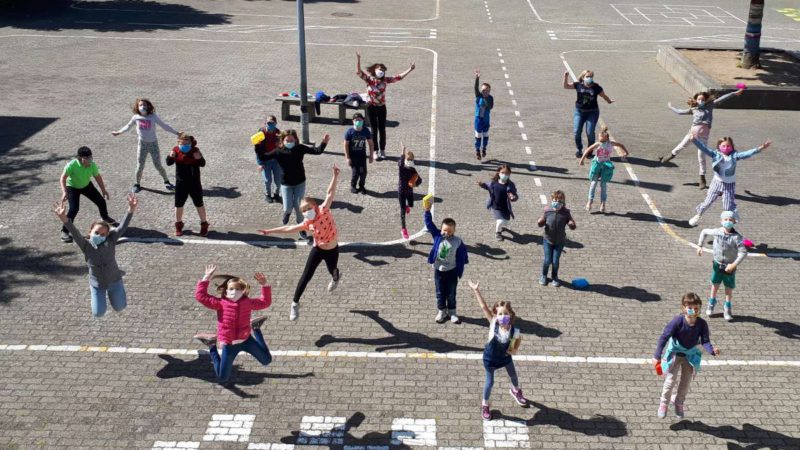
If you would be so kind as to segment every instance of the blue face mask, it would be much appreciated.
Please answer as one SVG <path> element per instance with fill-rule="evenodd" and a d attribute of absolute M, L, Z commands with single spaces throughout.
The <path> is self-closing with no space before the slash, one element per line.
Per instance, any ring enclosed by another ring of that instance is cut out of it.
<path fill-rule="evenodd" d="M 729 230 L 733 228 L 734 226 L 734 222 L 730 221 L 724 221 L 723 220 L 722 225 L 726 230 Z"/>
<path fill-rule="evenodd" d="M 91 234 L 90 237 L 90 242 L 92 246 L 97 247 L 106 241 L 106 237 L 96 234 Z"/>
<path fill-rule="evenodd" d="M 288 149 L 291 149 L 295 147 L 296 143 L 293 141 L 287 141 L 289 142 L 285 142 L 284 146 Z"/>
<path fill-rule="evenodd" d="M 588 77 L 588 76 L 584 78 L 584 83 L 587 85 L 591 85 L 593 82 L 593 77 Z"/>
<path fill-rule="evenodd" d="M 271 132 L 273 132 L 277 130 L 277 124 L 273 122 L 268 122 L 267 125 L 267 130 Z"/>
<path fill-rule="evenodd" d="M 355 122 L 354 120 L 354 127 L 358 130 L 362 129 L 364 122 L 360 120 L 356 120 Z"/>
<path fill-rule="evenodd" d="M 688 314 L 686 315 L 692 316 L 696 315 L 696 310 L 692 308 L 688 308 L 686 312 Z"/>
<path fill-rule="evenodd" d="M 561 202 L 557 201 L 552 201 L 551 203 L 551 207 L 554 209 L 559 209 L 559 208 L 562 204 Z"/>
<path fill-rule="evenodd" d="M 704 106 L 705 102 L 706 101 L 698 100 L 697 103 L 698 107 L 700 107 Z"/>
<path fill-rule="evenodd" d="M 191 144 L 180 144 L 178 147 L 180 151 L 184 153 L 188 153 L 191 149 L 192 148 Z"/>

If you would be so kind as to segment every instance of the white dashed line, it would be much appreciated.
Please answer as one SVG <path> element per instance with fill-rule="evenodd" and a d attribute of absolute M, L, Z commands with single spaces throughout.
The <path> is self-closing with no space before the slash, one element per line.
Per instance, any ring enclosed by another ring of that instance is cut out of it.
<path fill-rule="evenodd" d="M 515 111 L 515 115 L 516 117 L 520 117 L 521 115 L 519 111 Z"/>
<path fill-rule="evenodd" d="M 548 203 L 548 199 L 547 198 L 544 194 L 540 194 L 540 200 L 542 205 L 546 205 Z"/>
<path fill-rule="evenodd" d="M 437 431 L 435 419 L 426 419 L 394 418 L 391 426 L 392 432 L 392 437 L 391 444 L 395 446 L 418 446 L 435 447 L 437 444 Z"/>
<path fill-rule="evenodd" d="M 514 99 L 511 100 L 513 106 L 517 106 L 517 101 Z"/>
<path fill-rule="evenodd" d="M 518 122 L 518 127 L 522 129 L 523 127 L 524 129 L 524 125 L 522 121 L 518 121 L 517 124 Z"/>
<path fill-rule="evenodd" d="M 527 135 L 525 133 L 521 133 L 521 136 L 522 140 L 527 141 L 528 139 Z"/>
<path fill-rule="evenodd" d="M 541 187 L 542 185 L 541 179 L 537 177 L 535 177 L 534 180 L 534 182 L 537 187 Z"/>
<path fill-rule="evenodd" d="M 511 86 L 511 85 L 510 81 L 507 81 L 506 84 L 506 86 L 510 88 Z"/>
<path fill-rule="evenodd" d="M 513 96 L 514 94 L 513 90 L 509 89 L 508 92 L 510 96 Z"/>
<path fill-rule="evenodd" d="M 531 155 L 532 153 L 532 151 L 530 147 L 529 146 L 525 146 L 525 148 L 526 154 Z"/>

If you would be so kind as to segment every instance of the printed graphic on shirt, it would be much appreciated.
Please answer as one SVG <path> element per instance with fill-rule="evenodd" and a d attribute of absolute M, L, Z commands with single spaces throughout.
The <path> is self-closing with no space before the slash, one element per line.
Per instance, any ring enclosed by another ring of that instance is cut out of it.
<path fill-rule="evenodd" d="M 446 260 L 452 250 L 452 246 L 448 240 L 443 239 L 440 245 L 438 254 L 437 258 L 440 260 Z"/>
<path fill-rule="evenodd" d="M 139 129 L 144 130 L 148 130 L 152 128 L 152 121 L 147 119 L 139 119 L 141 120 L 137 120 L 137 125 Z"/>
<path fill-rule="evenodd" d="M 597 96 L 600 91 L 596 89 L 596 85 L 588 87 L 581 83 L 576 84 L 577 98 L 577 104 L 580 108 L 585 109 L 593 109 L 597 108 Z"/>

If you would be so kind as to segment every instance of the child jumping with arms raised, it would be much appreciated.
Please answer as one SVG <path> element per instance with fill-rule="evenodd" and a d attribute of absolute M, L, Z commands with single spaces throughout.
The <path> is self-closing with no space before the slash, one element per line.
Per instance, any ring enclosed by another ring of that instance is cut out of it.
<path fill-rule="evenodd" d="M 698 139 L 693 139 L 694 144 L 704 153 L 712 158 L 712 169 L 714 173 L 714 177 L 708 190 L 706 199 L 696 207 L 697 214 L 689 219 L 689 225 L 694 226 L 698 224 L 703 213 L 722 195 L 723 209 L 727 211 L 733 211 L 738 221 L 738 213 L 735 200 L 736 170 L 737 161 L 747 159 L 757 154 L 770 146 L 771 142 L 768 138 L 764 143 L 753 149 L 736 153 L 732 137 L 724 137 L 718 140 L 716 150 L 711 149 Z"/>
<path fill-rule="evenodd" d="M 683 296 L 681 303 L 682 313 L 676 316 L 668 323 L 659 339 L 653 357 L 653 363 L 658 371 L 658 367 L 666 374 L 657 415 L 660 419 L 666 416 L 670 401 L 674 405 L 675 415 L 680 418 L 684 418 L 685 400 L 691 382 L 696 373 L 700 371 L 702 355 L 698 343 L 710 354 L 717 356 L 721 352 L 711 344 L 708 325 L 706 321 L 699 317 L 702 306 L 702 300 L 694 293 L 688 293 Z M 677 390 L 673 395 L 673 389 L 677 380 L 678 384 Z"/>
<path fill-rule="evenodd" d="M 407 150 L 403 144 L 401 157 L 398 162 L 398 196 L 400 205 L 401 233 L 403 239 L 409 239 L 409 235 L 406 224 L 406 216 L 414 205 L 414 187 L 421 185 L 422 179 L 419 175 L 415 167 L 415 156 L 413 152 Z"/>
<path fill-rule="evenodd" d="M 241 351 L 249 353 L 265 367 L 271 363 L 272 357 L 261 331 L 261 327 L 267 316 L 251 320 L 252 310 L 263 310 L 271 305 L 271 287 L 267 282 L 265 275 L 257 271 L 254 277 L 261 287 L 261 294 L 259 299 L 249 297 L 249 286 L 244 279 L 230 276 L 223 276 L 225 280 L 216 287 L 219 298 L 208 294 L 209 281 L 217 270 L 217 265 L 208 265 L 202 279 L 197 283 L 195 296 L 196 300 L 209 309 L 217 311 L 217 335 L 197 334 L 194 339 L 209 347 L 209 352 L 217 379 L 221 383 L 226 383 L 230 378 L 234 360 Z"/>
<path fill-rule="evenodd" d="M 459 237 L 455 236 L 456 222 L 451 218 L 446 218 L 442 221 L 441 229 L 437 228 L 432 219 L 431 204 L 424 204 L 424 221 L 427 229 L 434 239 L 433 245 L 428 257 L 428 263 L 433 266 L 438 312 L 435 319 L 436 323 L 444 323 L 449 317 L 452 323 L 460 325 L 461 321 L 456 314 L 456 297 L 458 281 L 463 275 L 465 265 L 469 263 L 467 250 L 465 245 Z"/>
<path fill-rule="evenodd" d="M 476 69 L 474 86 L 475 104 L 474 123 L 476 160 L 480 161 L 482 157 L 486 157 L 487 148 L 489 139 L 490 115 L 494 105 L 494 100 L 492 95 L 490 95 L 491 87 L 488 83 L 480 83 L 480 71 Z"/>
<path fill-rule="evenodd" d="M 505 368 L 509 376 L 512 386 L 510 393 L 514 400 L 521 406 L 527 406 L 528 401 L 524 396 L 520 387 L 512 356 L 517 353 L 522 340 L 519 329 L 513 327 L 516 316 L 509 301 L 497 301 L 490 310 L 479 289 L 479 283 L 469 280 L 468 284 L 472 290 L 484 315 L 490 324 L 488 339 L 484 349 L 483 360 L 485 371 L 485 382 L 482 400 L 481 413 L 484 420 L 491 420 L 492 415 L 489 404 L 489 399 L 494 382 L 494 372 L 501 368 Z"/>
<path fill-rule="evenodd" d="M 177 131 L 161 120 L 155 112 L 155 106 L 148 99 L 142 98 L 136 100 L 133 106 L 133 115 L 128 123 L 122 128 L 111 133 L 114 137 L 128 131 L 135 122 L 138 140 L 138 162 L 135 177 L 135 183 L 132 189 L 135 194 L 141 191 L 141 180 L 147 155 L 150 155 L 156 169 L 163 178 L 165 188 L 171 191 L 175 188 L 169 181 L 166 171 L 162 165 L 156 134 L 156 125 L 175 135 L 180 135 Z"/>
<path fill-rule="evenodd" d="M 747 255 L 747 251 L 743 241 L 743 236 L 734 229 L 736 221 L 735 214 L 731 211 L 723 211 L 720 217 L 722 226 L 720 228 L 704 229 L 700 234 L 697 245 L 697 255 L 702 257 L 704 241 L 707 236 L 714 236 L 713 245 L 713 254 L 711 284 L 711 291 L 706 312 L 707 317 L 712 315 L 717 301 L 717 295 L 721 282 L 725 287 L 725 302 L 723 306 L 723 316 L 726 321 L 732 321 L 732 297 L 735 286 L 735 277 L 737 268 L 741 262 Z"/>
<path fill-rule="evenodd" d="M 496 222 L 495 231 L 496 240 L 503 241 L 502 231 L 508 226 L 509 222 L 514 216 L 511 203 L 518 200 L 518 194 L 515 184 L 510 180 L 511 170 L 507 164 L 502 164 L 496 170 L 495 174 L 489 183 L 477 181 L 477 185 L 489 192 L 489 197 L 486 207 L 492 211 L 492 215 Z"/>
<path fill-rule="evenodd" d="M 670 102 L 667 106 L 678 115 L 693 115 L 691 130 L 686 134 L 681 142 L 673 149 L 669 155 L 658 157 L 663 165 L 675 158 L 681 150 L 687 147 L 692 138 L 699 139 L 702 143 L 707 145 L 713 118 L 713 109 L 718 105 L 735 95 L 740 95 L 745 91 L 742 89 L 715 98 L 707 92 L 699 92 L 687 101 L 689 108 L 685 109 L 674 108 Z M 706 175 L 706 155 L 702 152 L 698 150 L 697 155 L 700 179 L 699 184 L 700 189 L 705 189 L 707 186 L 705 175 Z"/>
<path fill-rule="evenodd" d="M 53 211 L 65 226 L 79 248 L 83 253 L 89 269 L 89 280 L 91 295 L 91 309 L 94 317 L 102 317 L 106 312 L 109 301 L 115 312 L 121 312 L 127 305 L 127 297 L 122 277 L 125 273 L 118 268 L 115 256 L 115 251 L 118 240 L 125 232 L 132 218 L 134 212 L 138 204 L 138 200 L 134 194 L 127 194 L 128 210 L 121 224 L 115 228 L 106 221 L 96 221 L 91 224 L 89 236 L 83 237 L 66 213 L 63 200 L 53 205 Z"/>
<path fill-rule="evenodd" d="M 603 126 L 598 135 L 598 141 L 587 147 L 579 161 L 579 165 L 582 166 L 586 158 L 594 152 L 594 156 L 590 167 L 589 174 L 590 185 L 588 197 L 588 202 L 585 208 L 588 212 L 591 210 L 595 195 L 597 185 L 600 181 L 601 189 L 601 203 L 600 212 L 606 212 L 607 190 L 607 183 L 611 181 L 614 173 L 614 166 L 611 160 L 613 153 L 614 147 L 619 147 L 623 152 L 623 156 L 627 157 L 629 153 L 627 149 L 623 144 L 610 140 L 607 127 Z"/>
<path fill-rule="evenodd" d="M 258 230 L 260 234 L 266 235 L 278 233 L 292 233 L 302 230 L 313 233 L 313 245 L 310 252 L 303 272 L 296 288 L 291 306 L 289 319 L 294 322 L 299 316 L 299 300 L 320 263 L 324 260 L 332 278 L 328 285 L 328 292 L 332 291 L 337 287 L 341 274 L 338 266 L 339 252 L 337 227 L 330 208 L 333 202 L 340 169 L 333 165 L 333 176 L 322 204 L 318 204 L 317 200 L 306 196 L 301 203 L 300 208 L 305 219 L 302 223 L 295 225 L 285 225 L 277 228 Z"/>
<path fill-rule="evenodd" d="M 559 287 L 561 284 L 558 274 L 560 259 L 566 240 L 566 229 L 567 225 L 571 230 L 576 230 L 576 224 L 565 204 L 565 196 L 564 192 L 559 190 L 551 193 L 551 201 L 549 207 L 545 209 L 542 216 L 538 219 L 537 224 L 540 227 L 544 227 L 543 248 L 544 252 L 544 258 L 541 275 L 539 279 L 539 285 L 547 286 L 547 275 L 550 267 L 552 264 L 552 286 Z"/>

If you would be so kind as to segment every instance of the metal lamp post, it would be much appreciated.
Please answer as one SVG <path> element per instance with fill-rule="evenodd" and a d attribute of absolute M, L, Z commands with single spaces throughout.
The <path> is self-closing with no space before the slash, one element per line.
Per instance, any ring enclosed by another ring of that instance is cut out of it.
<path fill-rule="evenodd" d="M 300 100 L 302 135 L 302 143 L 310 143 L 309 132 L 308 97 L 307 86 L 306 58 L 305 45 L 304 10 L 304 4 L 303 0 L 296 0 L 297 8 L 298 38 L 299 48 L 300 80 Z"/>

